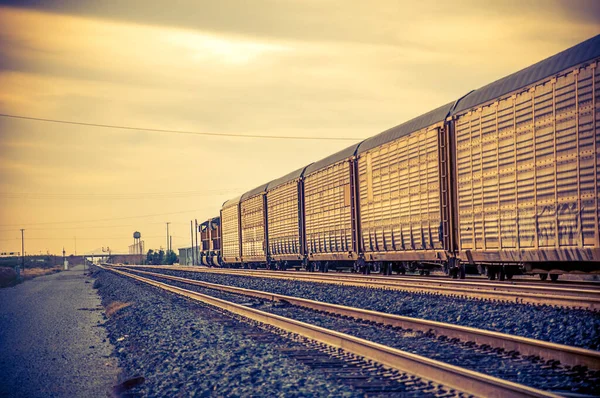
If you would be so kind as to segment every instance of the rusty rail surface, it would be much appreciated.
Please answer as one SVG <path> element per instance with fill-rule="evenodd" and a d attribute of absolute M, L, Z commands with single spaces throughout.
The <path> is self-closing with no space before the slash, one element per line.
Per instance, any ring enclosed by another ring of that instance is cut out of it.
<path fill-rule="evenodd" d="M 425 332 L 430 332 L 467 342 L 472 341 L 480 345 L 486 344 L 495 347 L 499 347 L 509 351 L 517 351 L 525 356 L 535 355 L 545 359 L 553 359 L 570 366 L 583 365 L 593 369 L 600 369 L 600 351 L 591 350 L 512 335 L 498 332 L 397 315 L 327 303 L 301 298 L 248 289 L 200 281 L 157 273 L 137 270 L 130 270 L 133 272 L 217 290 L 259 298 L 265 300 L 287 302 L 294 305 L 334 314 L 348 316 L 359 319 Z"/>
<path fill-rule="evenodd" d="M 338 332 L 230 302 L 146 278 L 116 269 L 100 266 L 100 268 L 116 273 L 185 297 L 211 305 L 249 319 L 274 326 L 291 333 L 295 333 L 311 339 L 371 360 L 389 368 L 409 373 L 454 389 L 478 396 L 491 397 L 560 397 L 558 395 L 501 379 L 434 360 Z"/>
<path fill-rule="evenodd" d="M 364 287 L 422 293 L 431 293 L 480 299 L 504 301 L 526 304 L 549 305 L 576 308 L 581 308 L 594 311 L 600 310 L 600 289 L 589 289 L 516 285 L 471 282 L 467 284 L 455 281 L 428 281 L 420 279 L 416 282 L 380 277 L 349 275 L 341 277 L 339 273 L 321 274 L 263 271 L 236 270 L 181 266 L 122 266 L 126 268 L 143 268 L 166 269 L 191 272 L 199 272 L 238 275 L 276 279 L 281 279 Z"/>

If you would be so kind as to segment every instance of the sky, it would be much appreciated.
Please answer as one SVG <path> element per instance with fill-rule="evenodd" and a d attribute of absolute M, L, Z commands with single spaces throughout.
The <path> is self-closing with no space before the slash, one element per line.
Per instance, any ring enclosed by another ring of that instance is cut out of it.
<path fill-rule="evenodd" d="M 147 249 L 166 246 L 166 222 L 170 222 L 173 247 L 190 246 L 190 220 L 202 221 L 218 215 L 222 202 L 460 97 L 466 93 L 552 55 L 600 33 L 600 2 L 592 0 L 438 1 L 257 0 L 250 3 L 239 1 L 100 1 L 70 0 L 54 1 L 0 1 L 0 114 L 95 124 L 214 134 L 184 134 L 64 124 L 0 116 L 0 252 L 21 251 L 21 228 L 25 229 L 25 253 L 97 253 L 107 247 L 126 254 L 134 231 L 140 231 Z M 222 135 L 258 135 L 284 138 L 247 138 Z"/>

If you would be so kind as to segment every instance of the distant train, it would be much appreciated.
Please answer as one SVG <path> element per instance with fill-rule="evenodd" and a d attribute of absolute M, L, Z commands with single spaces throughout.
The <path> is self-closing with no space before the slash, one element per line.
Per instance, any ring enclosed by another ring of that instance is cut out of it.
<path fill-rule="evenodd" d="M 440 267 L 455 277 L 464 278 L 467 267 L 494 278 L 510 278 L 518 272 L 537 273 L 543 280 L 549 274 L 554 281 L 564 272 L 600 272 L 600 74 L 597 69 L 600 58 L 600 39 L 599 35 L 554 56 L 472 92 L 459 99 L 225 202 L 219 216 L 202 224 L 200 257 L 204 265 L 273 268 L 301 267 L 308 270 L 349 269 L 387 273 L 415 270 L 427 275 L 431 269 Z"/>

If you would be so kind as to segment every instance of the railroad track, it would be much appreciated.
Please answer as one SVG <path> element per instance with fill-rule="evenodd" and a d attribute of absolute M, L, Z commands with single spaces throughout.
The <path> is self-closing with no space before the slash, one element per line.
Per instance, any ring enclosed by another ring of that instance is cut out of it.
<path fill-rule="evenodd" d="M 600 310 L 600 289 L 589 287 L 572 288 L 568 287 L 515 284 L 483 282 L 468 282 L 448 280 L 428 280 L 424 278 L 388 278 L 380 276 L 366 276 L 336 273 L 331 274 L 241 270 L 179 266 L 124 266 L 128 268 L 146 268 L 178 270 L 182 271 L 240 275 L 253 277 L 292 280 L 353 286 L 367 287 L 423 293 L 431 293 L 488 300 L 506 301 L 518 303 L 541 305 L 549 305 L 573 308 L 581 308 L 595 311 Z"/>
<path fill-rule="evenodd" d="M 388 372 L 397 372 L 408 373 L 441 385 L 477 396 L 494 397 L 556 397 L 560 395 L 504 380 L 477 372 L 444 363 L 353 336 L 295 320 L 193 291 L 113 268 L 101 267 L 116 273 L 182 296 L 205 303 L 231 313 L 281 330 L 328 347 L 330 352 L 347 353 L 341 355 L 349 355 L 366 360 L 375 367 L 383 367 Z M 158 274 L 162 279 L 166 275 Z M 275 295 L 269 294 L 273 300 Z"/>
<path fill-rule="evenodd" d="M 391 314 L 333 304 L 301 298 L 248 289 L 206 282 L 158 273 L 138 270 L 131 270 L 136 273 L 218 290 L 257 298 L 274 302 L 285 302 L 296 306 L 337 315 L 374 322 L 380 324 L 415 330 L 458 339 L 462 341 L 501 348 L 505 350 L 518 352 L 525 356 L 533 355 L 548 360 L 557 360 L 564 364 L 572 366 L 587 366 L 588 368 L 600 370 L 600 352 L 596 351 L 496 332 L 451 324 Z"/>

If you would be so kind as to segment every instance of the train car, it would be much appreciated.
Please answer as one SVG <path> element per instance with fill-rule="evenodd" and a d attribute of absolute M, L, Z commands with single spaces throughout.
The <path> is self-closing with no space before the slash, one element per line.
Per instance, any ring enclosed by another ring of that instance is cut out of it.
<path fill-rule="evenodd" d="M 214 217 L 200 224 L 199 229 L 201 241 L 199 253 L 200 263 L 206 266 L 220 266 L 221 259 L 220 248 L 220 217 Z"/>
<path fill-rule="evenodd" d="M 212 266 L 221 266 L 221 228 L 220 217 L 213 217 L 209 222 L 209 247 L 211 259 L 210 264 Z"/>
<path fill-rule="evenodd" d="M 474 91 L 461 100 L 453 111 L 450 126 L 454 149 L 454 200 L 457 247 L 461 260 L 478 265 L 492 278 L 510 276 L 521 266 L 528 272 L 557 278 L 559 273 L 577 271 L 587 272 L 600 270 L 600 192 L 600 109 L 597 102 L 600 97 L 598 62 L 600 58 L 600 35 L 523 70 Z"/>
<path fill-rule="evenodd" d="M 358 199 L 357 204 L 359 219 L 360 252 L 364 254 L 365 260 L 373 263 L 375 270 L 382 269 L 385 274 L 389 274 L 393 268 L 402 271 L 420 269 L 422 274 L 436 267 L 440 267 L 448 260 L 449 200 L 445 187 L 448 167 L 447 162 L 445 121 L 455 103 L 450 103 L 364 141 L 358 148 L 357 155 Z"/>
<path fill-rule="evenodd" d="M 240 208 L 240 204 L 241 196 L 227 201 L 223 204 L 220 214 L 221 226 L 221 254 L 223 265 L 233 267 L 238 266 L 242 264 L 241 241 Z"/>
<path fill-rule="evenodd" d="M 256 188 L 243 194 L 240 201 L 241 250 L 242 256 L 243 267 L 256 268 L 260 265 L 267 264 L 267 247 L 268 243 L 267 239 L 266 206 L 266 191 L 268 184 L 264 184 Z"/>
<path fill-rule="evenodd" d="M 305 226 L 305 236 L 309 263 L 307 268 L 311 269 L 315 266 L 326 272 L 330 265 L 336 268 L 347 267 L 351 269 L 358 258 L 358 250 L 357 231 L 358 225 L 356 203 L 355 164 L 354 160 L 359 144 L 355 144 L 308 166 L 304 172 Z"/>
<path fill-rule="evenodd" d="M 306 248 L 304 236 L 304 199 L 303 174 L 308 165 L 269 183 L 267 189 L 266 197 L 267 209 L 267 232 L 269 267 L 285 270 L 288 266 L 298 268 L 305 265 L 304 261 L 306 257 Z"/>
<path fill-rule="evenodd" d="M 198 225 L 198 229 L 200 234 L 199 256 L 200 264 L 207 266 L 209 266 L 208 260 L 210 257 L 210 251 L 209 249 L 210 245 L 209 230 L 209 226 L 210 220 L 207 220 Z"/>
<path fill-rule="evenodd" d="M 309 270 L 316 266 L 325 271 L 330 267 L 376 269 L 381 265 L 387 274 L 394 267 L 400 270 L 417 267 L 425 271 L 440 264 L 464 278 L 465 264 L 476 266 L 493 279 L 497 274 L 502 279 L 522 270 L 554 278 L 561 272 L 600 272 L 600 174 L 599 85 L 600 35 L 539 63 L 470 93 L 456 101 L 345 149 L 282 178 L 225 203 L 221 212 L 223 261 L 227 264 L 254 264 L 303 260 Z"/>

